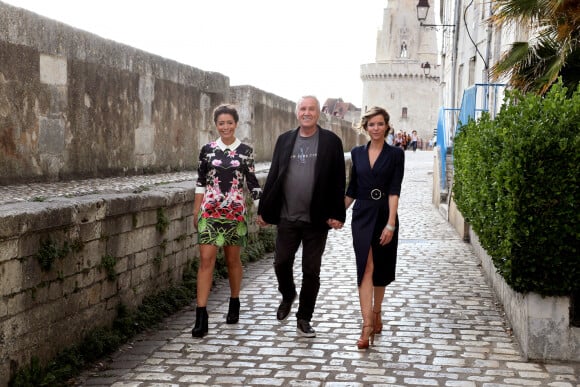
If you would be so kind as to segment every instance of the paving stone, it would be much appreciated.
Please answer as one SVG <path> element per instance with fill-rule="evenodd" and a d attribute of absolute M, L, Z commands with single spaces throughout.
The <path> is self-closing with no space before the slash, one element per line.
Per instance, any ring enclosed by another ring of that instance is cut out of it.
<path fill-rule="evenodd" d="M 406 386 L 492 387 L 516 386 L 580 387 L 580 364 L 564 362 L 545 363 L 528 361 L 522 356 L 501 307 L 495 300 L 493 291 L 488 285 L 470 245 L 465 243 L 431 203 L 433 166 L 433 152 L 406 152 L 406 170 L 400 202 L 400 238 L 396 280 L 387 287 L 383 308 L 384 331 L 375 337 L 375 345 L 366 350 L 358 350 L 356 344 L 361 324 L 356 283 L 356 271 L 350 227 L 350 210 L 344 229 L 330 231 L 322 267 L 320 292 L 312 322 L 318 336 L 312 339 L 297 337 L 296 330 L 296 303 L 287 322 L 277 322 L 275 314 L 280 300 L 271 255 L 244 268 L 240 322 L 234 326 L 224 323 L 230 297 L 227 281 L 218 282 L 212 291 L 208 305 L 210 322 L 208 335 L 202 339 L 193 339 L 190 334 L 195 318 L 195 302 L 162 322 L 158 331 L 145 332 L 113 356 L 104 369 L 86 371 L 78 380 L 78 386 L 150 387 L 157 386 L 321 386 L 329 387 Z M 194 172 L 183 172 L 158 175 L 87 180 L 55 184 L 36 184 L 0 187 L 0 204 L 52 196 L 62 197 L 115 192 L 129 192 L 165 182 L 193 185 Z M 300 249 L 295 267 L 296 283 L 301 286 Z"/>

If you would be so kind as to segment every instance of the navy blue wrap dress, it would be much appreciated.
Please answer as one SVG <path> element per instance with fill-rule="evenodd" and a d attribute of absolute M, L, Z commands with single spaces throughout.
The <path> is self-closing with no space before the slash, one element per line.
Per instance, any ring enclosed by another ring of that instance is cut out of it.
<path fill-rule="evenodd" d="M 372 248 L 374 266 L 373 277 L 373 286 L 386 286 L 395 279 L 399 226 L 399 220 L 397 215 L 394 234 L 391 242 L 384 246 L 379 243 L 381 233 L 387 223 L 389 215 L 388 195 L 395 195 L 400 196 L 402 182 L 404 174 L 404 151 L 397 147 L 391 146 L 386 143 L 371 169 L 368 151 L 369 144 L 355 147 L 351 151 L 352 166 L 351 166 L 349 183 L 346 194 L 355 200 L 352 211 L 351 225 L 357 269 L 357 283 L 359 287 L 365 270 L 370 249 Z"/>

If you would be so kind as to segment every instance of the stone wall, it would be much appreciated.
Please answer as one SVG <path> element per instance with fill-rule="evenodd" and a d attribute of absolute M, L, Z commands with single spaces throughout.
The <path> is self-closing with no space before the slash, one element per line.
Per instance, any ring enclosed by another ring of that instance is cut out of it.
<path fill-rule="evenodd" d="M 469 235 L 476 254 L 480 259 L 483 270 L 496 295 L 501 302 L 512 327 L 513 332 L 519 343 L 523 354 L 528 359 L 545 361 L 558 360 L 580 362 L 580 327 L 571 326 L 570 315 L 571 297 L 545 297 L 533 292 L 523 294 L 513 290 L 498 273 L 491 258 L 479 243 L 477 235 L 469 227 Z"/>
<path fill-rule="evenodd" d="M 144 298 L 181 281 L 184 269 L 196 255 L 192 214 L 194 194 L 193 181 L 157 186 L 154 190 L 138 193 L 90 195 L 74 198 L 57 198 L 39 202 L 5 204 L 0 206 L 0 308 L 0 386 L 5 385 L 16 368 L 28 363 L 33 355 L 45 361 L 61 350 L 79 342 L 92 328 L 109 325 L 116 315 L 118 305 L 123 304 L 132 309 L 138 306 Z M 48 269 L 49 259 L 54 259 Z"/>
<path fill-rule="evenodd" d="M 54 181 L 93 177 L 117 176 L 196 169 L 199 146 L 216 137 L 212 114 L 213 108 L 222 102 L 233 102 L 241 107 L 240 138 L 256 148 L 256 161 L 265 161 L 270 157 L 274 142 L 278 134 L 297 125 L 294 110 L 296 103 L 249 86 L 230 88 L 228 77 L 218 73 L 204 71 L 114 42 L 0 2 L 0 171 L 0 185 L 37 181 Z M 327 123 L 336 131 L 346 136 L 345 151 L 355 144 L 349 122 L 323 117 L 322 124 Z"/>
<path fill-rule="evenodd" d="M 212 127 L 211 112 L 214 106 L 229 98 L 229 79 L 222 74 L 206 72 L 123 45 L 13 7 L 0 3 L 0 155 L 1 183 L 95 177 L 178 170 L 193 168 L 196 162 L 195 154 L 199 148 L 198 131 Z"/>

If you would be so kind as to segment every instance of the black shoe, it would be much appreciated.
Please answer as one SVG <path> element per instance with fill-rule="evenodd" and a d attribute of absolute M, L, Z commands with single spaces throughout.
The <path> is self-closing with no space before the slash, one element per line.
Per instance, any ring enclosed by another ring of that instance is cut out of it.
<path fill-rule="evenodd" d="M 228 313 L 226 319 L 226 323 L 229 324 L 234 324 L 238 322 L 239 320 L 240 303 L 239 298 L 230 298 L 229 302 L 229 306 Z"/>
<path fill-rule="evenodd" d="M 297 322 L 297 333 L 299 336 L 311 338 L 316 337 L 316 334 L 313 328 L 311 327 L 310 322 L 305 320 L 299 319 Z"/>
<path fill-rule="evenodd" d="M 283 300 L 280 304 L 277 311 L 277 318 L 279 321 L 283 321 L 287 319 L 291 310 L 292 306 L 293 303 L 296 297 L 296 292 L 293 297 L 289 300 Z"/>
<path fill-rule="evenodd" d="M 208 332 L 208 316 L 207 312 L 206 307 L 196 307 L 196 320 L 194 328 L 192 330 L 192 336 L 198 338 L 204 337 Z"/>

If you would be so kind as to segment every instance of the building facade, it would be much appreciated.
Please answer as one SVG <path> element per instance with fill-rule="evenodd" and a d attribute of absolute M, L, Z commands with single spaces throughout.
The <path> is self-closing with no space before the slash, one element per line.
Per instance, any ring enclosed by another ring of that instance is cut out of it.
<path fill-rule="evenodd" d="M 396 132 L 401 131 L 409 133 L 416 129 L 420 138 L 427 142 L 432 137 L 437 120 L 438 107 L 440 103 L 440 82 L 437 64 L 438 60 L 437 35 L 435 30 L 421 28 L 417 20 L 416 5 L 418 0 L 389 0 L 387 6 L 384 10 L 382 28 L 377 32 L 376 62 L 361 65 L 361 77 L 363 84 L 363 100 L 362 112 L 375 105 L 384 107 L 391 115 L 391 124 Z"/>

